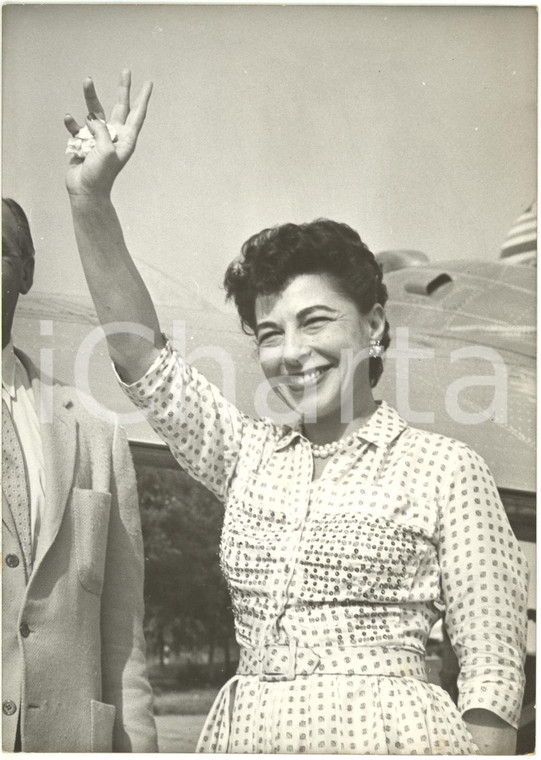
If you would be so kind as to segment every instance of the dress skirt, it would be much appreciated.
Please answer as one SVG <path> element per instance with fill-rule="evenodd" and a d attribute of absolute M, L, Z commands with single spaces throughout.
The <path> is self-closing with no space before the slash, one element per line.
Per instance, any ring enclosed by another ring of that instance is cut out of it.
<path fill-rule="evenodd" d="M 291 681 L 263 682 L 256 676 L 236 675 L 222 688 L 207 718 L 197 748 L 199 752 L 218 753 L 288 753 L 466 755 L 480 753 L 459 712 L 447 693 L 438 686 L 408 677 L 320 675 L 300 676 Z"/>

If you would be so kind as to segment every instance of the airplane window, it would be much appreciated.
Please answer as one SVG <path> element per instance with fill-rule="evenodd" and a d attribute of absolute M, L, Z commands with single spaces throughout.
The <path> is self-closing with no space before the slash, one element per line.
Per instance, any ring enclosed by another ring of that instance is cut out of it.
<path fill-rule="evenodd" d="M 442 273 L 427 280 L 427 272 L 422 272 L 418 273 L 414 272 L 411 279 L 405 283 L 405 290 L 409 293 L 425 296 L 430 296 L 435 294 L 444 286 L 453 282 L 452 278 L 446 273 Z"/>
<path fill-rule="evenodd" d="M 430 295 L 444 285 L 448 283 L 452 282 L 452 278 L 448 275 L 443 273 L 437 277 L 427 284 L 426 289 L 427 294 Z"/>

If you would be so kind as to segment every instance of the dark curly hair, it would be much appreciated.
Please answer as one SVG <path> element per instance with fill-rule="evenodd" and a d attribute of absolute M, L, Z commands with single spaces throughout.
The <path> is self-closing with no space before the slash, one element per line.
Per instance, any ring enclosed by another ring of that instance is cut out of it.
<path fill-rule="evenodd" d="M 353 301 L 362 315 L 368 313 L 377 302 L 384 307 L 388 296 L 387 290 L 382 280 L 382 272 L 373 254 L 363 242 L 357 232 L 346 224 L 324 219 L 320 219 L 300 225 L 290 223 L 266 229 L 250 237 L 243 245 L 241 255 L 230 264 L 225 274 L 224 285 L 228 299 L 234 299 L 244 332 L 254 335 L 256 326 L 255 307 L 257 295 L 278 293 L 297 275 L 313 273 L 328 273 L 335 277 L 343 293 Z M 369 374 L 371 387 L 376 385 L 383 371 L 383 359 L 371 357 L 369 361 Z M 382 344 L 386 350 L 390 344 L 389 325 L 386 320 Z"/>

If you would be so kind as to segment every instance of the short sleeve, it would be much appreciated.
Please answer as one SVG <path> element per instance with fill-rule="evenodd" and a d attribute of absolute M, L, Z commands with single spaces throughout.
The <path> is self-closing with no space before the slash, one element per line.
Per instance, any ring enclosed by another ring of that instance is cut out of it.
<path fill-rule="evenodd" d="M 460 666 L 458 682 L 459 708 L 462 713 L 475 708 L 488 710 L 517 728 L 525 683 L 523 667 L 526 649 L 528 570 L 526 560 L 512 531 L 492 476 L 484 461 L 466 445 L 459 445 L 453 476 L 441 505 L 439 552 L 442 595 L 446 610 L 445 615 L 446 626 Z"/>
<path fill-rule="evenodd" d="M 225 501 L 228 488 L 235 471 L 244 439 L 251 434 L 258 423 L 240 412 L 235 406 L 226 400 L 219 390 L 194 368 L 183 361 L 168 342 L 144 376 L 133 384 L 125 384 L 118 378 L 120 384 L 126 394 L 144 413 L 150 425 L 169 447 L 173 455 L 185 470 L 209 489 L 221 500 Z"/>

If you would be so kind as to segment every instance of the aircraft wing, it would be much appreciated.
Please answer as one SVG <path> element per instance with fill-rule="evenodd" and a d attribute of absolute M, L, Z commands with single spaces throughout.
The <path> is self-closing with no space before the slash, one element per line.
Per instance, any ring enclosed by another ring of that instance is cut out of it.
<path fill-rule="evenodd" d="M 385 278 L 389 292 L 387 311 L 393 338 L 376 396 L 387 399 L 411 423 L 467 442 L 487 460 L 499 487 L 530 492 L 535 490 L 535 327 L 536 307 L 534 270 L 498 262 L 452 261 L 390 271 Z M 89 299 L 32 292 L 20 299 L 14 330 L 15 342 L 46 370 L 92 397 L 100 409 L 123 413 L 129 438 L 137 444 L 158 444 L 158 438 L 116 385 L 102 333 Z M 157 307 L 164 332 L 177 338 L 186 356 L 244 412 L 255 415 L 254 398 L 266 386 L 256 360 L 255 342 L 241 332 L 236 314 L 198 303 L 182 309 L 183 321 L 178 320 L 179 310 L 170 305 Z M 407 358 L 409 350 L 424 350 L 426 358 Z M 282 411 L 278 401 L 268 405 Z M 403 335 L 407 334 L 409 349 L 404 345 Z"/>
<path fill-rule="evenodd" d="M 107 350 L 104 333 L 98 322 L 90 299 L 31 291 L 19 300 L 13 332 L 15 345 L 25 351 L 44 372 L 78 388 L 92 412 L 106 416 L 111 413 L 121 414 L 130 441 L 136 445 L 162 444 L 141 413 L 134 409 L 117 384 Z M 255 391 L 263 379 L 256 361 L 254 343 L 241 332 L 238 320 L 233 313 L 225 313 L 209 305 L 183 308 L 183 320 L 178 319 L 178 312 L 173 307 L 157 305 L 162 328 L 167 336 L 175 339 L 186 357 L 243 410 L 250 414 L 255 414 L 253 399 Z"/>
<path fill-rule="evenodd" d="M 392 343 L 377 393 L 399 408 L 399 412 L 413 424 L 466 442 L 486 459 L 499 487 L 523 491 L 535 491 L 536 347 L 536 295 L 534 270 L 495 262 L 452 261 L 392 271 L 384 277 L 390 294 L 387 311 L 392 333 Z"/>

